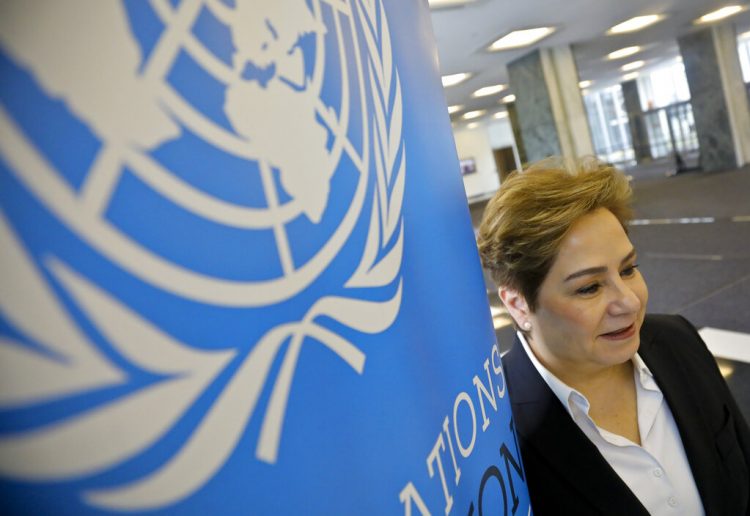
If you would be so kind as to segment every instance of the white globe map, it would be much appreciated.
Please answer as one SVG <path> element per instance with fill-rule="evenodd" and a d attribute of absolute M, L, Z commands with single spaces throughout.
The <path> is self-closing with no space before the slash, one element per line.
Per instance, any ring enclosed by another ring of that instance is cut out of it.
<path fill-rule="evenodd" d="M 401 304 L 402 208 L 407 154 L 403 141 L 400 84 L 391 53 L 388 26 L 380 0 L 186 0 L 176 5 L 166 0 L 150 0 L 150 7 L 165 27 L 145 60 L 122 4 L 92 0 L 23 2 L 6 1 L 0 24 L 0 49 L 30 74 L 48 97 L 58 99 L 101 140 L 101 147 L 80 188 L 72 189 L 5 107 L 0 106 L 0 153 L 20 183 L 80 240 L 129 275 L 179 298 L 227 309 L 263 308 L 292 299 L 310 287 L 328 268 L 359 226 L 368 228 L 358 263 L 341 288 L 352 295 L 321 293 L 300 318 L 266 328 L 188 438 L 162 466 L 126 484 L 82 491 L 84 502 L 106 509 L 139 510 L 166 507 L 191 495 L 211 479 L 231 455 L 251 418 L 263 418 L 255 458 L 273 465 L 280 452 L 284 417 L 302 344 L 307 337 L 323 344 L 361 374 L 366 357 L 356 345 L 317 321 L 323 315 L 362 333 L 381 333 L 393 323 Z M 20 433 L 0 435 L 0 476 L 31 482 L 64 481 L 96 475 L 148 450 L 157 443 L 238 355 L 237 349 L 199 350 L 185 344 L 92 279 L 81 267 L 49 252 L 41 263 L 33 259 L 3 209 L 0 213 L 0 289 L 13 295 L 0 297 L 0 311 L 19 333 L 44 347 L 46 355 L 10 338 L 0 337 L 1 408 L 28 407 L 128 382 L 128 375 L 101 351 L 47 282 L 45 268 L 96 329 L 119 354 L 138 367 L 166 376 L 165 380 L 71 417 Z M 283 274 L 264 280 L 233 280 L 193 270 L 134 239 L 105 216 L 123 174 L 133 174 L 164 200 L 215 225 L 248 232 L 272 230 L 277 257 Z M 177 138 L 187 129 L 224 154 L 247 161 L 259 171 L 265 207 L 247 206 L 218 197 L 185 180 L 154 157 L 153 150 Z M 337 193 L 330 186 L 345 157 L 358 172 L 356 186 L 348 198 L 334 200 L 345 205 L 326 241 L 301 263 L 293 257 L 288 230 L 289 224 L 302 218 L 319 225 Z M 193 105 L 166 79 L 180 53 L 188 55 L 225 91 L 223 110 L 231 130 Z M 229 32 L 234 50 L 230 64 L 214 54 L 192 30 L 200 16 L 216 18 Z M 364 289 L 385 289 L 391 293 L 383 302 L 357 297 Z M 267 406 L 259 407 L 260 393 L 267 384 L 273 386 Z M 338 96 L 324 95 L 324 83 L 336 80 Z M 283 348 L 280 370 L 273 376 L 270 368 Z M 118 439 L 109 438 L 108 428 L 119 427 Z M 353 130 L 362 136 L 355 142 L 350 136 Z M 87 443 L 87 453 L 79 453 L 81 443 Z"/>

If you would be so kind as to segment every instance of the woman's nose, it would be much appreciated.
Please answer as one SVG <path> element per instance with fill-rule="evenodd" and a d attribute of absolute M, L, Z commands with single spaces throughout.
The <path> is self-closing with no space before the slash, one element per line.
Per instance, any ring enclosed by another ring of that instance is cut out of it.
<path fill-rule="evenodd" d="M 641 301 L 634 291 L 627 283 L 620 281 L 616 286 L 612 301 L 610 304 L 610 310 L 613 316 L 627 313 L 633 313 L 639 311 L 641 307 Z"/>

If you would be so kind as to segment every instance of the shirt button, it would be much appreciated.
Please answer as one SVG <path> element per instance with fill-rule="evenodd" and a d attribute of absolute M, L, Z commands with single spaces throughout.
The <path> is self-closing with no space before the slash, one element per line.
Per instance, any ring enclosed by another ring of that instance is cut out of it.
<path fill-rule="evenodd" d="M 677 505 L 677 501 L 675 497 L 671 496 L 672 497 L 669 497 L 667 501 L 669 506 L 672 507 L 676 507 Z"/>
<path fill-rule="evenodd" d="M 657 468 L 653 470 L 653 472 L 654 476 L 658 478 L 662 477 L 663 473 L 662 469 L 658 468 Z"/>

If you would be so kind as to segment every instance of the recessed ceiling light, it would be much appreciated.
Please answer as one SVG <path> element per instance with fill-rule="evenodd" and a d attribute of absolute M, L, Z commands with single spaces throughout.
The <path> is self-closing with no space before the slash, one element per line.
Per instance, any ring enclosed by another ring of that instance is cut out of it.
<path fill-rule="evenodd" d="M 486 110 L 476 110 L 474 111 L 470 111 L 465 114 L 461 117 L 467 120 L 477 118 L 485 114 Z"/>
<path fill-rule="evenodd" d="M 639 75 L 639 73 L 637 72 L 633 72 L 623 75 L 622 80 L 624 81 L 628 81 L 636 79 Z"/>
<path fill-rule="evenodd" d="M 468 126 L 465 126 L 469 129 L 473 129 L 479 126 L 479 123 L 477 122 L 472 122 L 466 125 Z"/>
<path fill-rule="evenodd" d="M 498 119 L 502 119 L 508 117 L 508 112 L 506 111 L 499 111 L 493 115 L 493 118 Z"/>
<path fill-rule="evenodd" d="M 641 50 L 641 46 L 630 46 L 615 51 L 608 54 L 607 57 L 608 60 L 613 60 L 622 58 L 630 56 L 637 53 Z"/>
<path fill-rule="evenodd" d="M 471 3 L 475 0 L 428 0 L 430 8 L 438 9 L 443 8 L 452 7 L 456 7 Z"/>
<path fill-rule="evenodd" d="M 664 18 L 664 15 L 652 14 L 653 15 L 638 16 L 627 20 L 610 28 L 607 32 L 608 35 L 626 33 L 640 30 L 660 21 Z"/>
<path fill-rule="evenodd" d="M 726 6 L 706 14 L 697 19 L 694 23 L 698 24 L 714 22 L 728 17 L 738 13 L 744 10 L 744 7 L 739 5 L 733 5 L 729 6 Z"/>
<path fill-rule="evenodd" d="M 461 110 L 464 106 L 462 105 L 450 105 L 452 106 L 448 106 L 448 110 L 449 114 L 452 114 L 457 112 Z"/>
<path fill-rule="evenodd" d="M 581 88 L 587 88 L 593 84 L 594 83 L 590 80 L 583 80 L 578 83 L 580 89 Z"/>
<path fill-rule="evenodd" d="M 464 81 L 468 78 L 470 74 L 466 73 L 455 73 L 457 74 L 445 75 L 441 77 L 443 87 L 448 87 L 456 85 Z"/>
<path fill-rule="evenodd" d="M 516 99 L 515 95 L 511 94 L 506 96 L 501 99 L 501 102 L 506 103 L 511 103 L 515 101 Z"/>
<path fill-rule="evenodd" d="M 634 61 L 626 64 L 621 67 L 621 70 L 626 72 L 635 70 L 640 68 L 644 66 L 645 62 L 642 60 L 637 60 L 639 61 Z"/>
<path fill-rule="evenodd" d="M 475 91 L 472 95 L 474 97 L 479 97 L 492 95 L 500 92 L 507 89 L 507 85 L 501 84 L 497 84 L 499 85 L 494 85 L 481 88 Z"/>
<path fill-rule="evenodd" d="M 540 27 L 513 31 L 493 42 L 487 49 L 491 51 L 495 51 L 511 49 L 523 47 L 534 44 L 543 38 L 551 34 L 555 31 L 555 27 Z"/>

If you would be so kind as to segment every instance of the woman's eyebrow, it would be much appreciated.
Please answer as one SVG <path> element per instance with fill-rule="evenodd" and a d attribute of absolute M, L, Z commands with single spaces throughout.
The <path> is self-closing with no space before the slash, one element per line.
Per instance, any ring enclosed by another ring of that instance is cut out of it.
<path fill-rule="evenodd" d="M 573 273 L 567 276 L 564 280 L 566 282 L 573 279 L 586 275 L 602 273 L 607 271 L 607 266 L 597 266 L 580 270 Z M 620 261 L 621 265 L 627 262 L 633 258 L 636 254 L 635 248 L 632 248 L 630 252 Z"/>
<path fill-rule="evenodd" d="M 632 248 L 630 252 L 621 260 L 621 264 L 623 264 L 629 261 L 636 256 L 636 252 L 635 248 Z"/>

